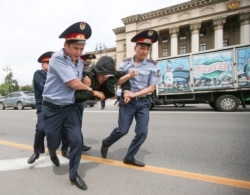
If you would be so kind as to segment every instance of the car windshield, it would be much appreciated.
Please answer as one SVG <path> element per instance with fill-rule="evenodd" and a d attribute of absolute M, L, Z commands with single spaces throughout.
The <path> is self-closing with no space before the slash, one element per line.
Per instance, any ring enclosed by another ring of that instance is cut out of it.
<path fill-rule="evenodd" d="M 34 96 L 34 93 L 30 92 L 23 92 L 28 96 Z"/>

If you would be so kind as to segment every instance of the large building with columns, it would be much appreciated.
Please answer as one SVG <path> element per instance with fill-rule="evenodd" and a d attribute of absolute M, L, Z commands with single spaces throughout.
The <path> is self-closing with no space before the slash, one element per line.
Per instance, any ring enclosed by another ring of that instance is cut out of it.
<path fill-rule="evenodd" d="M 133 15 L 122 19 L 124 26 L 112 29 L 116 36 L 116 48 L 108 48 L 106 55 L 111 56 L 115 59 L 118 66 L 124 58 L 133 56 L 134 52 L 134 43 L 131 42 L 131 38 L 137 33 L 146 29 L 155 29 L 159 34 L 159 41 L 153 44 L 150 58 L 157 60 L 157 59 L 167 57 L 180 55 L 188 53 L 195 53 L 201 51 L 213 49 L 217 49 L 228 46 L 243 44 L 250 44 L 250 0 L 191 0 L 184 3 L 141 14 Z M 100 57 L 97 53 L 97 59 Z"/>

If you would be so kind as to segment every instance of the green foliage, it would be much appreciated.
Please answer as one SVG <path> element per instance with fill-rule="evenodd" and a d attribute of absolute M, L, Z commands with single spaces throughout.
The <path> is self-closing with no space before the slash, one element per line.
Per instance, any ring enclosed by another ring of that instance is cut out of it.
<path fill-rule="evenodd" d="M 20 89 L 22 91 L 33 91 L 33 86 L 31 85 L 27 85 L 25 86 L 21 86 Z"/>
<path fill-rule="evenodd" d="M 13 79 L 13 73 L 11 70 L 6 76 L 4 80 L 4 83 L 0 85 L 0 96 L 5 96 L 14 91 L 21 91 L 19 90 L 28 91 L 33 91 L 33 89 L 32 85 L 21 86 L 19 87 L 18 81 L 15 79 Z"/>
<path fill-rule="evenodd" d="M 8 85 L 5 83 L 4 83 L 0 85 L 0 96 L 4 96 L 8 94 Z"/>

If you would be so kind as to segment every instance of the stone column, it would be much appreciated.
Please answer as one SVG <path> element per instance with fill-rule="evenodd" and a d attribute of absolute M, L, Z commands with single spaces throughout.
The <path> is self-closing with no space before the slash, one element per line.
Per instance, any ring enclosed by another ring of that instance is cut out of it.
<path fill-rule="evenodd" d="M 131 57 L 135 56 L 134 55 L 134 49 L 135 43 L 133 42 L 131 42 L 132 36 L 133 38 L 136 34 L 136 32 L 134 31 L 132 32 L 130 32 L 126 33 L 126 58 Z"/>
<path fill-rule="evenodd" d="M 199 52 L 199 30 L 201 26 L 201 23 L 196 23 L 194 24 L 190 24 L 190 29 L 192 34 L 191 37 L 191 52 L 194 53 Z"/>
<path fill-rule="evenodd" d="M 241 13 L 240 16 L 240 26 L 241 24 L 240 29 L 240 44 L 249 44 L 250 42 L 250 13 Z"/>
<path fill-rule="evenodd" d="M 223 47 L 223 25 L 225 22 L 225 18 L 218 18 L 214 19 L 213 23 L 215 32 L 214 33 L 214 45 L 215 49 L 218 49 Z"/>
<path fill-rule="evenodd" d="M 151 53 L 151 59 L 156 60 L 159 58 L 159 50 L 158 52 L 159 48 L 159 42 L 158 44 L 159 39 L 157 42 L 153 43 L 151 47 L 152 47 L 151 50 L 152 48 Z M 159 33 L 158 31 L 157 33 Z"/>
<path fill-rule="evenodd" d="M 177 27 L 169 29 L 169 32 L 171 36 L 171 56 L 175 56 L 178 55 L 178 35 L 179 29 L 180 28 Z"/>
<path fill-rule="evenodd" d="M 157 60 L 159 57 L 158 44 L 159 46 L 158 42 L 159 41 L 156 42 L 152 44 L 152 49 L 151 47 L 152 51 L 151 53 L 151 57 L 153 60 Z"/>

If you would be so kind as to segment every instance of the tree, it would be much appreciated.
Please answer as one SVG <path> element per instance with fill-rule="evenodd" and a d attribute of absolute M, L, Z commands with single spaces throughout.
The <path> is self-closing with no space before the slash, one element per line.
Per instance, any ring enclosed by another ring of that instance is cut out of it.
<path fill-rule="evenodd" d="M 21 86 L 20 89 L 22 91 L 33 91 L 33 89 L 32 85 L 24 85 L 26 86 Z"/>
<path fill-rule="evenodd" d="M 13 73 L 11 70 L 6 76 L 4 80 L 4 82 L 1 86 L 0 84 L 0 93 L 2 96 L 6 96 L 7 95 L 11 92 L 14 91 L 18 91 L 19 89 L 18 81 L 14 79 L 13 78 Z"/>
<path fill-rule="evenodd" d="M 6 90 L 8 86 L 7 85 L 3 83 L 3 84 L 0 85 L 0 96 L 4 96 L 7 95 L 7 90 Z"/>
<path fill-rule="evenodd" d="M 9 71 L 10 69 L 10 71 L 4 79 L 4 83 L 0 85 L 0 96 L 5 96 L 14 91 L 33 91 L 33 87 L 32 85 L 20 86 L 19 85 L 17 80 L 15 79 L 13 79 L 13 73 L 10 68 Z"/>

